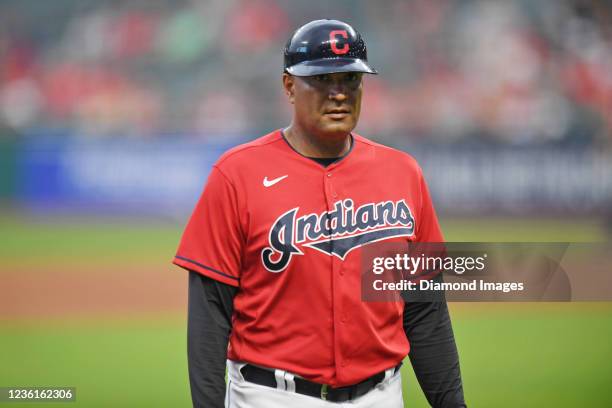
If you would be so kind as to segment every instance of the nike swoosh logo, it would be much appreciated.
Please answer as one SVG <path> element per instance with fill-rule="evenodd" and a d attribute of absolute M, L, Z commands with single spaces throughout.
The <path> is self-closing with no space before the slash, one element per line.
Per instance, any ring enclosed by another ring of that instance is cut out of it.
<path fill-rule="evenodd" d="M 270 187 L 288 177 L 288 175 L 286 175 L 270 180 L 267 179 L 267 175 L 265 178 L 264 176 L 263 183 L 264 187 Z"/>

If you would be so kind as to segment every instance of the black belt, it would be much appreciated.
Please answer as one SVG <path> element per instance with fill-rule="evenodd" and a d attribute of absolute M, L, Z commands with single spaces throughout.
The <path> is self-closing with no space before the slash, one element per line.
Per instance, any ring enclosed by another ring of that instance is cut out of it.
<path fill-rule="evenodd" d="M 334 402 L 342 402 L 357 398 L 367 393 L 385 378 L 385 370 L 357 384 L 343 387 L 334 388 L 327 385 L 312 382 L 298 377 L 294 377 L 295 387 L 295 392 L 306 395 Z M 257 384 L 275 388 L 277 387 L 274 371 L 258 367 L 250 364 L 247 364 L 240 370 L 245 380 Z M 394 375 L 401 368 L 401 361 L 394 369 Z"/>

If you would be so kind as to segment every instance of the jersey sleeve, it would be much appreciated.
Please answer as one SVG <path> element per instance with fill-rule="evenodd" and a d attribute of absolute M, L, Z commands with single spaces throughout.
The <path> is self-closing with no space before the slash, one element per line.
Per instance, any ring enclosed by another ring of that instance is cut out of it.
<path fill-rule="evenodd" d="M 240 223 L 240 213 L 237 194 L 235 187 L 217 167 L 213 167 L 203 192 L 184 231 L 178 250 L 173 263 L 185 269 L 194 271 L 213 279 L 234 286 L 239 286 L 242 252 L 244 240 Z"/>
<path fill-rule="evenodd" d="M 421 170 L 420 173 L 420 195 L 421 201 L 420 209 L 417 220 L 417 242 L 444 242 L 444 238 L 437 217 L 431 198 L 427 184 Z"/>

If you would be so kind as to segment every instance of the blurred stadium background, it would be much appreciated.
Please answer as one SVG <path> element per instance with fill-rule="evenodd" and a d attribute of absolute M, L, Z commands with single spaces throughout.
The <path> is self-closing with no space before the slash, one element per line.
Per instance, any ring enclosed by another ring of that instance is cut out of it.
<path fill-rule="evenodd" d="M 366 78 L 360 134 L 414 154 L 424 168 L 448 241 L 609 241 L 612 222 L 612 6 L 609 1 L 447 0 L 390 1 L 172 0 L 1 0 L 0 5 L 0 211 L 0 386 L 77 386 L 77 406 L 189 406 L 185 345 L 186 274 L 169 265 L 185 222 L 215 159 L 226 149 L 288 124 L 291 114 L 281 89 L 282 48 L 292 29 L 313 18 L 339 18 L 354 24 L 366 38 L 370 60 L 382 75 Z M 452 304 L 454 324 L 461 354 L 466 394 L 470 406 L 576 406 L 611 407 L 612 309 L 609 303 L 565 304 Z M 408 364 L 404 369 L 407 407 L 426 406 Z"/>

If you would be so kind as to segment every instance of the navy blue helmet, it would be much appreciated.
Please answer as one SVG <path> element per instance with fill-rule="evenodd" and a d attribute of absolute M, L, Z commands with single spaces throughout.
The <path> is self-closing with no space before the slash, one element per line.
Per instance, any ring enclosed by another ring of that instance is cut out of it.
<path fill-rule="evenodd" d="M 304 25 L 295 31 L 286 44 L 284 52 L 284 70 L 294 76 L 309 76 L 341 72 L 356 72 L 374 74 L 378 72 L 368 65 L 366 45 L 360 34 L 348 24 L 341 21 L 324 19 L 312 21 Z"/>

